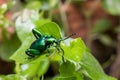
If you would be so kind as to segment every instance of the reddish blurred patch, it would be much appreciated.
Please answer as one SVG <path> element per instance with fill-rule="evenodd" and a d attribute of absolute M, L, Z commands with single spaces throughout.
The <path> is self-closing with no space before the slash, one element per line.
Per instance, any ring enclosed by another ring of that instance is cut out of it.
<path fill-rule="evenodd" d="M 65 9 L 67 16 L 68 24 L 69 28 L 68 28 L 70 33 L 68 34 L 73 33 L 77 33 L 77 36 L 79 36 L 83 38 L 84 40 L 86 37 L 86 30 L 85 19 L 82 12 L 81 13 L 80 8 L 73 4 L 68 4 L 70 5 L 66 5 L 64 9 Z"/>
<path fill-rule="evenodd" d="M 0 5 L 1 5 L 7 2 L 9 0 L 0 0 Z"/>

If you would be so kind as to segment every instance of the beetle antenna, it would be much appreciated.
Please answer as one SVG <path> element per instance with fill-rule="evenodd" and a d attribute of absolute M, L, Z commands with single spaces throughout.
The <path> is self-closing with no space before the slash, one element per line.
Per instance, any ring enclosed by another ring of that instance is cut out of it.
<path fill-rule="evenodd" d="M 76 33 L 74 33 L 70 35 L 65 38 L 60 40 L 61 41 L 63 41 L 71 37 L 72 36 L 76 35 Z"/>

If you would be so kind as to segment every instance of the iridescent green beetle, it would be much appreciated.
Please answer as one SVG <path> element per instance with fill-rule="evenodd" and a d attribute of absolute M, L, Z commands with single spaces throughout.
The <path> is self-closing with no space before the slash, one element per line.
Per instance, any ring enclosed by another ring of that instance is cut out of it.
<path fill-rule="evenodd" d="M 75 34 L 73 34 L 69 36 L 64 39 L 56 39 L 55 37 L 46 35 L 42 35 L 38 30 L 34 29 L 32 29 L 32 33 L 33 33 L 36 39 L 31 45 L 30 48 L 25 51 L 25 53 L 30 57 L 28 58 L 32 58 L 36 56 L 36 55 L 40 55 L 47 49 L 51 46 L 54 46 L 59 52 L 62 51 L 63 55 L 62 56 L 63 62 L 64 60 L 64 52 L 62 48 L 60 46 L 60 42 L 74 35 Z"/>

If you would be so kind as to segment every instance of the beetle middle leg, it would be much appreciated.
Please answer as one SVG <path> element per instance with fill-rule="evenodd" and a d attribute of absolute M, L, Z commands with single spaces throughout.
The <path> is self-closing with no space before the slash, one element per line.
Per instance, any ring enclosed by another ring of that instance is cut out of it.
<path fill-rule="evenodd" d="M 65 61 L 64 54 L 64 50 L 60 47 L 59 48 L 62 52 L 62 59 L 64 63 Z"/>

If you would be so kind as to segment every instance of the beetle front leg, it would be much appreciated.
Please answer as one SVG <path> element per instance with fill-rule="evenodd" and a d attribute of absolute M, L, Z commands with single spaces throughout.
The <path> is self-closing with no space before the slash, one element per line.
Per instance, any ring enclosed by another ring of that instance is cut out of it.
<path fill-rule="evenodd" d="M 59 46 L 55 46 L 55 47 L 58 51 L 58 52 L 62 51 L 62 61 L 65 62 L 64 54 L 64 50 Z"/>
<path fill-rule="evenodd" d="M 64 50 L 60 47 L 59 47 L 62 52 L 62 61 L 65 62 L 64 54 Z"/>

